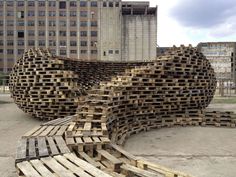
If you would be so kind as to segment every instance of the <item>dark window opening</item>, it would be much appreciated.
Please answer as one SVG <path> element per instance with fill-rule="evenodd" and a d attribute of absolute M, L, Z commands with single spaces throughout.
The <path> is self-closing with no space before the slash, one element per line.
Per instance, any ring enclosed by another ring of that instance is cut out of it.
<path fill-rule="evenodd" d="M 62 9 L 66 9 L 66 2 L 65 1 L 61 1 L 60 3 L 59 1 L 59 8 Z"/>
<path fill-rule="evenodd" d="M 18 32 L 18 37 L 20 38 L 24 38 L 24 32 Z"/>

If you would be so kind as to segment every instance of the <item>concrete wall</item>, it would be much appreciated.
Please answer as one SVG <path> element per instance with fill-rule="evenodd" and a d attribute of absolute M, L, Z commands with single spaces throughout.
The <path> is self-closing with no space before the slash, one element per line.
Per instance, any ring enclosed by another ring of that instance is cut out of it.
<path fill-rule="evenodd" d="M 129 60 L 133 61 L 140 60 L 151 60 L 156 58 L 156 54 L 157 32 L 157 17 L 154 15 L 123 15 L 122 22 L 122 60 L 126 60 L 125 61 Z"/>
<path fill-rule="evenodd" d="M 100 12 L 100 19 L 99 26 L 100 32 L 99 30 L 100 37 L 98 45 L 99 50 L 98 59 L 102 60 L 106 60 L 120 61 L 121 59 L 121 20 L 122 16 L 120 12 L 120 1 L 113 1 L 113 7 L 109 7 L 108 1 L 107 3 L 107 7 L 103 7 L 102 1 L 99 8 Z M 115 2 L 119 2 L 119 7 L 115 7 Z M 109 51 L 113 51 L 110 54 Z M 118 53 L 115 52 L 119 51 L 118 52 Z"/>

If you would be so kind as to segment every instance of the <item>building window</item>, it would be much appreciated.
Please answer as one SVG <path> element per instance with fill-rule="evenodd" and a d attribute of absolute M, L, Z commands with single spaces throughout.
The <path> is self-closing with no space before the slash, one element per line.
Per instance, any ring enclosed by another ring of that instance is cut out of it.
<path fill-rule="evenodd" d="M 39 16 L 45 16 L 45 11 L 39 11 L 38 15 L 39 13 Z"/>
<path fill-rule="evenodd" d="M 3 16 L 3 11 L 0 11 L 0 16 Z"/>
<path fill-rule="evenodd" d="M 14 45 L 14 41 L 12 40 L 8 40 L 7 42 L 7 46 L 13 46 Z"/>
<path fill-rule="evenodd" d="M 103 7 L 107 7 L 107 2 L 103 2 Z"/>
<path fill-rule="evenodd" d="M 95 1 L 91 1 L 91 7 L 97 7 L 97 2 Z"/>
<path fill-rule="evenodd" d="M 80 1 L 80 6 L 82 7 L 86 7 L 87 6 L 87 2 L 85 1 Z"/>
<path fill-rule="evenodd" d="M 49 31 L 49 36 L 56 36 L 56 31 Z"/>
<path fill-rule="evenodd" d="M 62 9 L 66 9 L 66 1 L 60 1 L 59 4 L 59 8 Z"/>
<path fill-rule="evenodd" d="M 0 26 L 3 26 L 3 21 L 1 19 L 0 23 Z"/>
<path fill-rule="evenodd" d="M 56 21 L 49 21 L 49 26 L 56 26 Z"/>
<path fill-rule="evenodd" d="M 76 1 L 71 1 L 70 3 L 70 7 L 76 7 L 77 6 Z"/>
<path fill-rule="evenodd" d="M 66 11 L 60 11 L 59 14 L 59 16 L 61 16 L 65 17 L 66 15 Z"/>
<path fill-rule="evenodd" d="M 56 46 L 56 41 L 52 40 L 49 40 L 49 46 Z"/>
<path fill-rule="evenodd" d="M 13 36 L 13 34 L 12 35 L 8 33 L 12 32 L 13 33 L 13 31 L 7 31 L 7 36 Z M 0 31 L 0 36 L 3 36 L 4 32 L 2 31 Z"/>
<path fill-rule="evenodd" d="M 18 46 L 24 46 L 24 40 L 18 40 Z"/>
<path fill-rule="evenodd" d="M 76 21 L 70 21 L 70 26 L 76 26 Z"/>
<path fill-rule="evenodd" d="M 32 6 L 31 7 L 35 6 L 35 2 L 33 1 L 28 1 L 28 6 Z"/>
<path fill-rule="evenodd" d="M 97 31 L 91 31 L 91 35 L 92 37 L 96 37 L 97 35 Z"/>
<path fill-rule="evenodd" d="M 113 50 L 109 50 L 109 54 L 113 54 Z"/>
<path fill-rule="evenodd" d="M 60 55 L 66 55 L 66 50 L 60 50 Z"/>
<path fill-rule="evenodd" d="M 77 50 L 70 50 L 70 53 L 73 54 L 77 54 Z"/>
<path fill-rule="evenodd" d="M 24 49 L 18 49 L 17 53 L 19 54 L 17 55 L 20 55 L 24 53 Z"/>
<path fill-rule="evenodd" d="M 14 26 L 14 21 L 12 20 L 7 20 L 7 26 Z M 1 23 L 1 22 L 0 21 L 0 23 Z"/>
<path fill-rule="evenodd" d="M 59 31 L 59 36 L 66 36 L 66 31 Z"/>
<path fill-rule="evenodd" d="M 70 31 L 70 36 L 77 36 L 77 32 L 75 31 Z"/>
<path fill-rule="evenodd" d="M 28 16 L 35 16 L 35 12 L 33 11 L 28 11 Z"/>
<path fill-rule="evenodd" d="M 87 50 L 81 50 L 80 53 L 83 54 L 87 54 Z"/>
<path fill-rule="evenodd" d="M 113 2 L 109 2 L 109 7 L 113 7 Z"/>
<path fill-rule="evenodd" d="M 81 27 L 86 27 L 87 25 L 87 21 L 81 21 L 80 24 Z"/>
<path fill-rule="evenodd" d="M 20 7 L 24 6 L 24 1 L 18 1 L 17 4 L 18 7 Z"/>
<path fill-rule="evenodd" d="M 70 46 L 77 46 L 77 42 L 75 41 L 70 41 Z"/>
<path fill-rule="evenodd" d="M 87 11 L 80 11 L 80 16 L 83 17 L 87 17 Z"/>
<path fill-rule="evenodd" d="M 45 1 L 39 1 L 38 3 L 39 7 L 44 7 L 45 5 Z"/>
<path fill-rule="evenodd" d="M 97 21 L 91 21 L 91 26 L 93 27 L 97 27 Z"/>
<path fill-rule="evenodd" d="M 35 26 L 35 22 L 33 21 L 28 21 L 28 26 Z"/>
<path fill-rule="evenodd" d="M 56 12 L 54 11 L 49 11 L 48 15 L 51 16 L 56 16 Z"/>
<path fill-rule="evenodd" d="M 14 52 L 14 50 L 12 49 L 7 49 L 7 54 L 13 54 Z"/>
<path fill-rule="evenodd" d="M 38 25 L 41 26 L 45 26 L 45 21 L 38 21 Z"/>
<path fill-rule="evenodd" d="M 28 42 L 28 46 L 34 46 L 35 45 L 35 41 L 33 40 L 29 40 Z"/>
<path fill-rule="evenodd" d="M 115 50 L 115 54 L 119 54 L 119 50 Z"/>
<path fill-rule="evenodd" d="M 56 5 L 56 1 L 49 1 L 49 7 L 55 7 Z"/>
<path fill-rule="evenodd" d="M 55 55 L 56 54 L 56 50 L 54 49 L 52 49 L 50 50 L 51 54 Z"/>
<path fill-rule="evenodd" d="M 119 7 L 119 2 L 116 2 L 115 5 L 115 7 Z"/>
<path fill-rule="evenodd" d="M 66 21 L 59 21 L 59 26 L 64 27 L 66 27 Z"/>
<path fill-rule="evenodd" d="M 14 31 L 7 31 L 7 36 L 14 36 Z M 1 35 L 3 35 L 3 31 L 1 31 Z"/>
<path fill-rule="evenodd" d="M 87 41 L 80 41 L 80 45 L 83 46 L 87 46 Z"/>
<path fill-rule="evenodd" d="M 21 20 L 17 22 L 17 25 L 20 26 L 24 26 L 24 21 L 21 21 Z"/>
<path fill-rule="evenodd" d="M 77 12 L 75 11 L 70 11 L 70 16 L 76 16 L 77 14 Z"/>
<path fill-rule="evenodd" d="M 3 7 L 3 3 L 4 2 L 0 1 L 0 7 Z"/>
<path fill-rule="evenodd" d="M 14 12 L 12 11 L 7 11 L 7 16 L 14 16 Z"/>
<path fill-rule="evenodd" d="M 14 1 L 6 1 L 6 3 L 8 7 L 12 7 L 14 5 Z"/>
<path fill-rule="evenodd" d="M 40 36 L 45 36 L 45 31 L 39 31 L 38 34 Z"/>
<path fill-rule="evenodd" d="M 45 41 L 43 40 L 39 40 L 39 46 L 45 46 Z"/>
<path fill-rule="evenodd" d="M 18 18 L 24 18 L 24 11 L 21 11 L 17 13 Z"/>
<path fill-rule="evenodd" d="M 3 49 L 0 49 L 0 53 L 3 53 Z"/>
<path fill-rule="evenodd" d="M 91 54 L 97 54 L 97 50 L 91 50 Z"/>
<path fill-rule="evenodd" d="M 24 38 L 24 31 L 18 31 L 18 38 Z"/>
<path fill-rule="evenodd" d="M 80 36 L 87 36 L 87 31 L 80 31 Z"/>
<path fill-rule="evenodd" d="M 65 47 L 66 45 L 66 41 L 60 41 L 60 45 L 61 47 Z"/>
<path fill-rule="evenodd" d="M 96 47 L 97 45 L 97 41 L 91 41 L 91 46 Z"/>
<path fill-rule="evenodd" d="M 28 31 L 28 36 L 34 36 L 35 34 L 35 32 L 31 30 Z"/>

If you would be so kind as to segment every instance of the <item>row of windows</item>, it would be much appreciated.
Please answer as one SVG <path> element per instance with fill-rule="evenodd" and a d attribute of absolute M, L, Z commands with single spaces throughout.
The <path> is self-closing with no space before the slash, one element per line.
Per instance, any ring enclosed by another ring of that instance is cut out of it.
<path fill-rule="evenodd" d="M 22 6 L 27 5 L 30 7 L 34 7 L 36 2 L 34 1 L 28 1 L 28 4 L 24 4 L 26 3 L 23 1 L 17 1 L 17 6 L 20 7 L 24 7 Z M 59 8 L 61 9 L 65 9 L 67 4 L 66 5 L 66 1 L 60 1 L 59 4 Z M 14 5 L 14 1 L 9 0 L 9 1 L 6 2 L 6 6 L 11 7 L 15 6 Z M 49 7 L 56 7 L 56 1 L 49 1 L 48 4 Z M 70 1 L 69 4 L 70 7 L 76 7 L 77 5 L 77 1 Z M 38 6 L 41 7 L 45 7 L 46 5 L 45 1 L 38 1 Z M 80 1 L 80 6 L 83 7 L 87 6 L 87 1 Z M 91 1 L 90 4 L 90 6 L 95 7 L 97 7 L 97 2 L 95 1 Z M 3 7 L 3 3 L 2 0 L 0 3 L 0 7 Z"/>
<path fill-rule="evenodd" d="M 81 27 L 87 27 L 89 24 L 87 21 L 80 21 L 80 23 L 79 23 Z M 59 26 L 64 27 L 68 26 L 67 25 L 67 21 L 59 21 Z M 19 20 L 18 22 L 17 20 L 17 26 L 25 26 L 25 24 L 23 20 Z M 7 20 L 7 26 L 14 26 L 14 21 L 12 20 Z M 35 26 L 35 21 L 30 20 L 30 21 L 27 22 L 27 25 L 30 26 Z M 73 27 L 73 26 L 76 27 L 77 25 L 77 21 L 70 21 L 69 25 Z M 97 21 L 92 21 L 90 22 L 90 26 L 93 27 L 97 27 Z M 48 26 L 56 26 L 56 21 L 49 21 L 48 24 Z M 38 22 L 38 26 L 45 26 L 45 21 L 39 20 Z M 0 26 L 3 26 L 3 21 L 0 21 Z"/>
<path fill-rule="evenodd" d="M 17 34 L 18 38 L 24 38 L 25 34 L 24 35 L 24 31 L 18 31 Z M 67 36 L 67 32 L 65 31 L 59 31 L 59 36 L 65 37 Z M 83 37 L 87 37 L 88 32 L 86 31 L 80 31 L 80 36 Z M 97 37 L 97 31 L 90 31 L 90 36 L 93 37 Z M 35 31 L 31 30 L 28 31 L 28 36 L 35 36 Z M 45 36 L 45 31 L 38 31 L 38 36 Z M 49 31 L 49 36 L 56 36 L 56 31 Z M 70 36 L 77 36 L 77 32 L 75 31 L 70 31 Z M 14 32 L 12 31 L 8 31 L 7 34 L 9 36 L 13 36 Z M 3 36 L 3 34 L 4 33 L 0 32 L 0 36 Z"/>
<path fill-rule="evenodd" d="M 17 43 L 18 46 L 23 46 L 25 45 L 25 41 L 23 40 L 18 40 Z M 14 41 L 12 40 L 7 40 L 7 46 L 14 46 Z M 30 46 L 34 46 L 35 44 L 35 40 L 28 40 L 28 45 Z M 49 40 L 49 46 L 56 46 L 56 41 L 52 40 Z M 66 41 L 59 41 L 59 45 L 62 46 L 67 46 Z M 39 40 L 39 46 L 45 46 L 45 41 L 43 40 Z M 70 41 L 70 46 L 77 46 L 77 41 Z M 80 46 L 87 46 L 87 41 L 80 41 Z M 95 46 L 97 45 L 97 41 L 91 41 L 91 46 Z M 0 46 L 3 46 L 4 45 L 2 39 L 0 42 Z"/>
<path fill-rule="evenodd" d="M 67 50 L 61 49 L 59 52 L 60 55 L 65 55 L 67 54 Z M 14 53 L 14 49 L 7 49 L 6 52 L 8 54 L 13 55 Z M 18 49 L 17 52 L 18 56 L 19 55 L 24 53 L 24 49 Z M 80 53 L 83 54 L 87 54 L 88 52 L 88 50 L 80 50 Z M 73 54 L 77 54 L 77 50 L 70 50 L 70 53 Z M 97 50 L 91 50 L 91 52 L 90 50 L 91 54 L 97 54 Z M 5 50 L 1 49 L 0 50 L 0 54 L 3 54 L 3 51 Z M 56 52 L 55 50 L 51 50 L 51 52 L 55 54 Z"/>

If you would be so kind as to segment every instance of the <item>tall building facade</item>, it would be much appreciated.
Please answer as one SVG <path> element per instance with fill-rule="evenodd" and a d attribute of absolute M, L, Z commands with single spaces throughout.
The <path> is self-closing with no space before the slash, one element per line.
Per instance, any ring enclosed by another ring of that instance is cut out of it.
<path fill-rule="evenodd" d="M 215 71 L 217 79 L 220 80 L 230 81 L 236 83 L 236 42 L 208 42 L 204 43 L 200 43 L 198 44 L 198 48 L 206 57 L 211 63 Z"/>
<path fill-rule="evenodd" d="M 84 60 L 115 60 L 119 61 L 136 60 L 150 60 L 156 58 L 157 24 L 157 7 L 149 7 L 149 2 L 122 2 L 118 0 L 37 0 L 2 0 L 0 3 L 0 72 L 9 72 L 15 61 L 27 48 L 38 47 L 50 48 L 54 54 L 66 57 L 77 58 Z"/>

